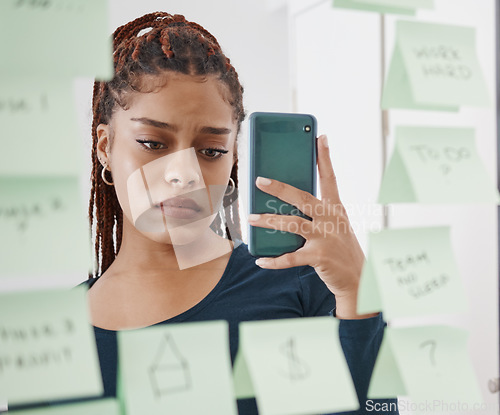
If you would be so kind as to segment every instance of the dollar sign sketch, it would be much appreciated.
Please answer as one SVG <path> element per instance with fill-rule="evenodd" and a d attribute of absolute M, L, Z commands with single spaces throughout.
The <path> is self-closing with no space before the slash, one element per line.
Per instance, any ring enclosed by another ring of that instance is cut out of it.
<path fill-rule="evenodd" d="M 286 357 L 287 361 L 288 367 L 286 371 L 280 371 L 282 375 L 286 377 L 292 381 L 302 380 L 306 378 L 309 374 L 309 370 L 305 362 L 297 356 L 296 349 L 295 339 L 291 336 L 285 343 L 281 345 L 280 349 L 280 353 Z"/>

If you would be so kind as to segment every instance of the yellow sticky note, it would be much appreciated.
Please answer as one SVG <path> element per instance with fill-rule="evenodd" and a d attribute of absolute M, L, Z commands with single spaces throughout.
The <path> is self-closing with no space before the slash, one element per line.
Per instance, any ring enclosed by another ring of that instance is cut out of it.
<path fill-rule="evenodd" d="M 429 412 L 445 411 L 458 401 L 472 409 L 474 405 L 480 406 L 482 399 L 472 363 L 467 351 L 468 331 L 461 329 L 442 325 L 401 328 L 386 328 L 384 336 L 371 379 L 368 394 L 368 398 L 385 398 L 397 395 L 405 395 L 411 397 L 418 407 L 422 407 L 419 403 L 424 403 Z"/>
<path fill-rule="evenodd" d="M 397 21 L 396 42 L 382 97 L 382 109 L 399 108 L 456 111 L 461 106 L 490 106 L 490 100 L 483 74 L 476 53 L 475 28 L 410 21 Z"/>
<path fill-rule="evenodd" d="M 0 247 L 0 277 L 14 277 L 76 273 L 86 275 L 91 265 L 90 256 L 90 235 L 84 204 L 81 199 L 78 177 L 0 177 Z"/>
<path fill-rule="evenodd" d="M 425 228 L 411 228 L 389 229 L 369 234 L 369 252 L 362 273 L 358 296 L 358 313 L 363 314 L 372 312 L 383 311 L 387 319 L 402 317 L 415 317 L 423 315 L 445 314 L 463 312 L 467 307 L 466 295 L 451 248 L 450 227 L 427 227 Z"/>
<path fill-rule="evenodd" d="M 339 321 L 330 317 L 315 317 L 313 318 L 285 319 L 266 321 L 240 323 L 240 343 L 234 370 L 235 387 L 238 398 L 256 397 L 260 415 L 276 415 L 280 414 L 301 415 L 357 410 L 359 406 L 351 376 L 341 347 L 338 332 Z"/>
<path fill-rule="evenodd" d="M 103 393 L 103 387 L 94 334 L 89 319 L 86 296 L 86 289 L 80 287 L 69 290 L 57 290 L 0 294 L 0 391 L 6 395 L 9 405 L 98 396 Z"/>
<path fill-rule="evenodd" d="M 50 80 L 13 78 L 5 79 L 5 77 L 0 80 L 0 139 L 2 146 L 0 153 L 0 175 L 60 175 L 77 174 L 82 170 L 84 165 L 82 141 L 77 123 L 72 81 L 68 79 Z"/>
<path fill-rule="evenodd" d="M 118 333 L 119 354 L 119 368 L 118 395 L 128 415 L 161 415 L 168 413 L 179 415 L 200 413 L 227 415 L 237 415 L 237 409 L 231 375 L 228 334 L 228 323 L 224 321 L 210 321 L 212 322 L 160 325 L 136 330 L 122 331 Z"/>
<path fill-rule="evenodd" d="M 500 197 L 477 152 L 474 137 L 474 129 L 469 128 L 426 127 L 397 126 L 395 135 L 396 139 L 395 148 L 383 177 L 379 193 L 378 202 L 383 204 L 394 203 L 493 203 L 497 205 L 500 201 Z"/>
<path fill-rule="evenodd" d="M 12 76 L 52 78 L 83 76 L 95 77 L 104 80 L 109 80 L 113 77 L 112 44 L 108 28 L 108 0 L 1 0 L 0 5 L 0 67 L 0 78 L 4 79 Z"/>

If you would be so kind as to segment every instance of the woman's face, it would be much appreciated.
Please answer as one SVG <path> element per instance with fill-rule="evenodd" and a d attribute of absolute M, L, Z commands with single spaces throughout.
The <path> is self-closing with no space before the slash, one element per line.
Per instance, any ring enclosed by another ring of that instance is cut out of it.
<path fill-rule="evenodd" d="M 158 91 L 147 93 L 134 93 L 127 110 L 117 108 L 109 125 L 100 124 L 97 128 L 98 140 L 98 156 L 109 166 L 117 195 L 124 214 L 124 227 L 132 224 L 137 231 L 157 242 L 183 245 L 192 241 L 206 231 L 216 215 L 226 189 L 235 158 L 237 125 L 233 117 L 233 107 L 223 98 L 227 88 L 214 77 L 202 78 L 168 72 L 166 84 Z"/>

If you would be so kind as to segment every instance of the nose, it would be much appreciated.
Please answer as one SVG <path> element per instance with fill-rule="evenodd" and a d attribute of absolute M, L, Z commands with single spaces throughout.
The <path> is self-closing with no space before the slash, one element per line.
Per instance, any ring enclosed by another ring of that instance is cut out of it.
<path fill-rule="evenodd" d="M 181 150 L 169 155 L 168 158 L 165 169 L 165 181 L 174 187 L 185 189 L 184 188 L 197 186 L 201 181 L 201 170 L 193 147 L 189 149 Z"/>

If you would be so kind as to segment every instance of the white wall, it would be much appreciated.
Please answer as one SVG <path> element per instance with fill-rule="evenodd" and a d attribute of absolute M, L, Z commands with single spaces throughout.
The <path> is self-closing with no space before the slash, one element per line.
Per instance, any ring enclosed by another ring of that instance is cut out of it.
<path fill-rule="evenodd" d="M 296 108 L 299 112 L 311 112 L 317 116 L 321 131 L 329 134 L 333 163 L 339 183 L 341 198 L 350 208 L 350 216 L 363 247 L 367 249 L 367 232 L 382 225 L 381 209 L 375 203 L 382 172 L 381 121 L 379 105 L 381 82 L 381 58 L 380 14 L 331 8 L 331 1 L 319 1 L 290 0 L 291 32 L 295 34 L 292 62 L 296 68 L 292 78 L 297 97 Z M 498 395 L 489 394 L 487 387 L 488 379 L 498 377 L 498 317 L 497 217 L 495 206 L 465 205 L 440 206 L 407 205 L 390 206 L 389 215 L 390 227 L 406 227 L 436 225 L 448 225 L 452 227 L 452 244 L 468 295 L 471 310 L 465 315 L 394 321 L 393 325 L 443 323 L 466 328 L 470 331 L 469 349 L 484 398 L 491 408 L 498 407 Z M 394 145 L 392 133 L 396 125 L 473 126 L 476 130 L 476 139 L 479 153 L 492 179 L 496 176 L 495 41 L 494 0 L 435 0 L 435 9 L 418 11 L 416 20 L 473 26 L 477 32 L 477 52 L 491 95 L 492 107 L 485 109 L 463 108 L 458 113 L 394 110 L 389 111 L 390 129 L 388 148 L 390 154 Z M 394 42 L 394 24 L 397 19 L 413 19 L 409 17 L 386 16 L 386 68 L 388 68 Z M 481 413 L 497 413 L 491 409 Z"/>

